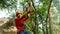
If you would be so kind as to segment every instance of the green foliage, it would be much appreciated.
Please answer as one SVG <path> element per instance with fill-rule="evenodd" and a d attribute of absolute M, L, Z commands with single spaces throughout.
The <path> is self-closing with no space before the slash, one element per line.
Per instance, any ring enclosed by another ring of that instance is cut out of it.
<path fill-rule="evenodd" d="M 13 8 L 15 4 L 16 6 L 16 0 L 1 0 L 0 3 L 0 7 L 5 8 L 13 6 Z"/>

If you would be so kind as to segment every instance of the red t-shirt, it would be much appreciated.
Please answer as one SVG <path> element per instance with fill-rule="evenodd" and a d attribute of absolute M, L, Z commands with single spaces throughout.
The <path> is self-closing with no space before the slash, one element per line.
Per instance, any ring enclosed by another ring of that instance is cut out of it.
<path fill-rule="evenodd" d="M 25 27 L 21 25 L 23 24 L 21 23 L 26 23 L 24 22 L 28 19 L 28 15 L 25 15 L 25 17 L 24 15 L 22 19 L 18 17 L 15 19 L 15 25 L 16 23 L 17 32 L 19 29 L 19 32 L 25 29 Z"/>

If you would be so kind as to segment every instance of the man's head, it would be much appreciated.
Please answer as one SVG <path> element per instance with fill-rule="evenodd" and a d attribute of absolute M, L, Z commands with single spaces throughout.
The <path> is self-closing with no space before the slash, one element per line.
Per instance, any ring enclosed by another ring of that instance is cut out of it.
<path fill-rule="evenodd" d="M 16 16 L 21 18 L 22 16 L 22 12 L 21 11 L 17 11 L 16 14 Z"/>

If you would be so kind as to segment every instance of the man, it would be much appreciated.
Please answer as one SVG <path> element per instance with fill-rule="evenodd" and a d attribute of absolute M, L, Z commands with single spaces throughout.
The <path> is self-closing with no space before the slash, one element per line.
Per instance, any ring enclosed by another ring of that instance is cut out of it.
<path fill-rule="evenodd" d="M 32 11 L 28 9 L 27 12 L 28 13 L 23 16 L 22 17 L 22 12 L 21 11 L 17 11 L 16 13 L 17 19 L 16 17 L 15 22 L 17 30 L 17 34 L 29 34 L 29 32 L 25 30 L 26 23 L 25 23 L 27 19 L 28 19 L 31 12 Z"/>

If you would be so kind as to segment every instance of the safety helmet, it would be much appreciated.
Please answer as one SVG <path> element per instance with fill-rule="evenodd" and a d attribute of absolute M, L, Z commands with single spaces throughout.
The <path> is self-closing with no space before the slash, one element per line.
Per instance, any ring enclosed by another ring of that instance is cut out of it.
<path fill-rule="evenodd" d="M 21 11 L 17 11 L 16 14 L 22 14 L 22 12 Z"/>

